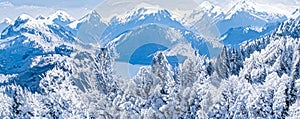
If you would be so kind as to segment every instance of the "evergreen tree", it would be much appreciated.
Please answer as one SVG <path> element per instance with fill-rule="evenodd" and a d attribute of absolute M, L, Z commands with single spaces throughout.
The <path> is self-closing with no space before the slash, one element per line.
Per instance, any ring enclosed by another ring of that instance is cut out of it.
<path fill-rule="evenodd" d="M 215 69 L 217 73 L 220 77 L 220 78 L 225 79 L 227 79 L 229 76 L 230 74 L 231 76 L 230 71 L 230 64 L 229 57 L 227 52 L 227 48 L 225 47 L 223 47 L 223 48 L 220 55 L 217 58 Z"/>
<path fill-rule="evenodd" d="M 104 92 L 103 93 L 108 95 L 112 100 L 117 96 L 118 92 L 118 87 L 117 83 L 116 83 L 113 75 L 114 75 L 112 66 L 113 60 L 113 58 L 110 53 L 111 53 L 109 49 L 105 48 L 101 48 L 97 58 L 96 59 L 96 66 L 97 70 L 96 75 L 97 85 L 100 91 Z"/>
<path fill-rule="evenodd" d="M 230 54 L 230 60 L 229 58 L 230 62 L 229 60 L 230 64 L 230 71 L 232 75 L 239 75 L 239 72 L 242 67 L 243 69 L 243 61 L 242 57 L 239 52 L 238 50 L 234 49 L 233 48 Z"/>

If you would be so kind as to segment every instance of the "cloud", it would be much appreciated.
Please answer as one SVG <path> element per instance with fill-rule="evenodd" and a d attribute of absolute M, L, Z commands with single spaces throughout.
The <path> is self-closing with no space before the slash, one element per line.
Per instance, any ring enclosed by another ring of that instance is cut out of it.
<path fill-rule="evenodd" d="M 111 15 L 118 14 L 122 14 L 134 8 L 138 5 L 143 4 L 145 5 L 148 4 L 161 7 L 164 8 L 174 10 L 174 9 L 185 10 L 189 10 L 194 9 L 199 5 L 193 0 L 107 0 L 98 6 L 96 10 L 99 13 L 104 17 L 111 17 Z"/>
<path fill-rule="evenodd" d="M 98 5 L 99 1 L 93 0 L 88 0 L 84 1 L 80 0 L 65 1 L 57 0 L 12 0 L 8 1 L 0 0 L 0 20 L 7 18 L 14 19 L 16 19 L 19 15 L 23 14 L 27 14 L 33 17 L 36 17 L 41 15 L 46 16 L 47 16 L 53 13 L 58 10 L 63 10 L 70 14 L 72 16 L 76 18 L 79 18 L 83 16 L 88 12 Z"/>
<path fill-rule="evenodd" d="M 41 15 L 47 16 L 57 10 L 63 10 L 67 12 L 71 15 L 76 18 L 80 18 L 81 17 L 88 12 L 98 7 L 100 13 L 104 14 L 102 15 L 118 14 L 125 11 L 142 2 L 145 2 L 151 4 L 155 4 L 161 6 L 165 8 L 190 9 L 194 8 L 201 3 L 206 0 L 72 0 L 73 1 L 67 0 L 8 0 L 0 0 L 0 20 L 8 17 L 14 19 L 23 13 L 28 14 L 34 17 Z M 277 11 L 282 11 L 293 12 L 297 8 L 299 8 L 300 4 L 300 0 L 246 0 L 249 1 L 254 1 L 260 4 L 264 4 L 275 7 Z M 213 3 L 222 7 L 225 11 L 230 9 L 234 4 L 241 0 L 207 0 Z"/>
<path fill-rule="evenodd" d="M 7 1 L 2 1 L 4 2 L 0 2 L 0 7 L 13 7 L 14 6 L 11 2 Z"/>
<path fill-rule="evenodd" d="M 300 6 L 300 1 L 298 0 L 245 0 L 247 1 L 251 1 L 259 4 L 271 6 L 276 7 L 280 10 L 280 9 L 284 9 L 289 11 L 290 12 L 294 11 L 294 10 Z M 204 1 L 209 1 L 213 3 L 222 7 L 223 9 L 228 10 L 238 2 L 242 0 L 193 0 L 196 1 L 198 3 L 202 3 Z"/>
<path fill-rule="evenodd" d="M 91 7 L 95 7 L 95 5 L 96 5 L 104 1 L 105 0 L 9 0 L 9 2 L 15 5 L 16 6 L 24 6 L 22 5 L 35 6 L 47 7 L 56 8 L 72 8 L 87 7 L 87 8 Z M 8 0 L 0 0 L 0 2 L 5 1 L 7 1 Z"/>

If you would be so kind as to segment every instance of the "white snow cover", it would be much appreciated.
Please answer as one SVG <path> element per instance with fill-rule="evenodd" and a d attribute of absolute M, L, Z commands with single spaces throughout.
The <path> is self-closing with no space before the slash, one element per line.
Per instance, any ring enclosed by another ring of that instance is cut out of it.
<path fill-rule="evenodd" d="M 97 49 L 92 45 L 82 45 L 70 30 L 74 30 L 81 23 L 89 20 L 95 13 L 77 21 L 63 11 L 59 11 L 45 19 L 35 19 L 27 15 L 21 15 L 1 35 L 7 38 L 0 39 L 0 118 L 135 118 L 182 118 L 186 119 L 197 118 L 298 118 L 300 113 L 299 105 L 300 89 L 300 61 L 299 16 L 294 19 L 289 19 L 283 23 L 271 34 L 252 41 L 246 41 L 238 48 L 223 47 L 221 53 L 216 57 L 209 58 L 199 54 L 197 49 L 193 49 L 190 43 L 185 42 L 184 36 L 190 32 L 183 33 L 173 28 L 152 25 L 137 28 L 124 33 L 114 39 L 104 48 Z M 140 41 L 146 41 L 139 43 L 159 43 L 165 40 L 170 47 L 166 50 L 153 53 L 152 64 L 144 66 L 138 65 L 132 66 L 116 62 L 118 46 L 127 40 L 137 40 L 136 42 L 126 45 L 121 50 L 126 53 L 134 51 L 127 50 Z M 142 14 L 139 20 L 143 20 L 143 16 L 158 12 L 165 9 L 142 4 L 133 10 L 134 12 L 143 7 L 139 13 L 133 12 L 116 17 L 123 23 L 127 23 L 133 15 Z M 255 15 L 263 20 L 265 15 L 272 17 L 274 14 L 267 12 L 261 16 L 261 11 L 246 1 L 242 1 L 225 15 L 229 17 L 241 10 L 245 10 Z M 222 15 L 222 10 L 208 2 L 204 2 L 198 7 L 209 14 Z M 129 71 L 117 68 L 134 67 L 135 75 L 124 78 L 115 70 L 124 71 Z M 168 56 L 178 56 L 183 55 L 186 60 L 173 67 Z M 263 31 L 261 27 L 248 26 L 245 30 Z M 153 30 L 151 28 L 155 29 L 158 35 L 163 34 L 154 41 L 154 32 L 144 32 Z M 65 41 L 73 37 L 75 41 Z M 214 42 L 219 42 L 213 39 L 205 39 Z M 146 38 L 136 36 L 151 36 Z"/>
<path fill-rule="evenodd" d="M 289 12 L 284 10 L 285 9 L 279 9 L 275 7 L 273 7 L 269 5 L 261 4 L 250 1 L 243 0 L 238 2 L 227 12 L 226 11 L 226 15 L 225 19 L 229 19 L 236 13 L 242 11 L 246 11 L 259 18 L 263 20 L 271 19 L 285 15 L 289 15 L 290 14 Z M 260 12 L 264 14 L 257 14 Z M 266 15 L 268 16 L 264 15 L 265 14 L 268 14 Z"/>

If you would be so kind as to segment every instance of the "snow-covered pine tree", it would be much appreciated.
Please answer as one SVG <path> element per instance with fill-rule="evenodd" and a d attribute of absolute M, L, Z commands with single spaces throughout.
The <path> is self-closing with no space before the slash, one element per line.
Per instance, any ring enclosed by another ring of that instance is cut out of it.
<path fill-rule="evenodd" d="M 17 86 L 13 89 L 14 93 L 13 91 L 13 98 L 12 96 L 13 101 L 12 106 L 12 118 L 31 118 L 35 116 L 34 111 L 34 109 L 31 104 L 29 104 L 27 100 L 28 100 L 27 98 L 28 94 L 27 96 L 27 91 L 22 89 L 21 87 Z"/>
<path fill-rule="evenodd" d="M 158 109 L 159 109 L 160 113 L 161 113 L 168 118 L 178 118 L 179 112 L 180 112 L 179 109 L 180 108 L 176 102 L 176 98 L 180 89 L 179 90 L 179 86 L 176 82 L 174 78 L 174 73 L 170 64 L 169 64 L 167 59 L 164 53 L 162 52 L 158 52 L 154 55 L 151 67 L 151 70 L 154 76 L 160 80 L 160 87 L 161 85 L 160 93 L 156 93 L 155 97 L 151 97 L 153 98 L 151 99 L 155 105 L 160 105 Z"/>
<path fill-rule="evenodd" d="M 174 74 L 172 70 L 171 66 L 168 62 L 166 56 L 161 52 L 159 52 L 154 55 L 152 66 L 147 66 L 141 67 L 137 75 L 133 79 L 129 81 L 123 86 L 122 85 L 123 94 L 116 97 L 113 103 L 116 109 L 120 111 L 119 118 L 138 118 L 139 116 L 144 117 L 157 117 L 174 118 L 178 117 L 179 113 L 177 110 L 178 106 L 174 106 L 174 101 L 178 91 L 177 85 L 174 79 Z"/>
<path fill-rule="evenodd" d="M 185 88 L 188 87 L 192 87 L 194 82 L 199 81 L 201 82 L 202 81 L 206 79 L 208 74 L 207 72 L 208 64 L 209 61 L 206 59 L 207 58 L 202 56 L 196 55 L 197 56 L 192 56 L 187 58 L 181 66 L 179 66 L 178 71 L 179 69 L 181 73 L 180 79 L 181 77 L 180 82 L 181 82 L 180 85 Z M 202 76 L 204 77 L 201 77 Z"/>
<path fill-rule="evenodd" d="M 161 84 L 163 87 L 162 94 L 170 94 L 172 95 L 176 89 L 176 85 L 175 81 L 173 77 L 174 75 L 174 71 L 173 73 L 172 68 L 163 52 L 157 52 L 153 58 L 152 64 L 151 67 L 152 73 L 160 79 Z"/>
<path fill-rule="evenodd" d="M 251 87 L 251 85 L 247 80 L 243 79 L 240 79 L 236 76 L 234 75 L 229 78 L 230 85 L 228 85 L 234 89 L 233 92 L 236 97 L 235 102 L 231 104 L 234 104 L 230 106 L 229 111 L 230 118 L 248 119 L 249 117 L 248 111 L 249 113 L 249 111 L 247 106 L 251 99 L 252 98 L 251 95 L 255 94 L 253 89 L 249 88 Z"/>
<path fill-rule="evenodd" d="M 298 46 L 298 49 L 294 50 L 294 62 L 295 62 L 293 67 L 294 67 L 292 70 L 292 75 L 293 79 L 300 79 L 300 45 L 299 43 L 297 47 L 296 45 L 296 49 Z"/>
<path fill-rule="evenodd" d="M 186 119 L 189 118 L 207 118 L 207 111 L 211 105 L 211 95 L 209 90 L 207 90 L 209 87 L 210 81 L 209 83 L 208 76 L 208 71 L 207 69 L 209 65 L 209 61 L 205 58 L 197 54 L 195 56 L 191 56 L 186 59 L 184 63 L 177 68 L 181 72 L 179 77 L 180 77 L 179 81 L 181 82 L 180 85 L 180 92 L 179 92 L 177 100 L 180 105 L 181 111 L 182 112 L 181 117 Z"/>
<path fill-rule="evenodd" d="M 234 114 L 236 110 L 235 108 L 234 108 L 236 104 L 240 94 L 239 93 L 236 89 L 236 84 L 233 83 L 235 82 L 230 82 L 229 80 L 225 80 L 219 89 L 221 89 L 221 93 L 220 96 L 216 102 L 211 107 L 208 113 L 209 118 L 219 118 L 224 119 L 229 118 L 233 118 Z"/>
<path fill-rule="evenodd" d="M 251 118 L 274 118 L 274 113 L 272 109 L 274 100 L 273 101 L 274 95 L 274 89 L 273 89 L 267 88 L 269 89 L 264 89 L 253 104 L 251 106 L 249 110 L 250 115 L 248 116 Z"/>
<path fill-rule="evenodd" d="M 53 69 L 48 71 L 41 77 L 40 86 L 46 96 L 40 101 L 44 104 L 48 111 L 46 115 L 44 116 L 48 117 L 52 117 L 53 116 L 59 118 L 61 117 L 66 118 L 83 118 L 88 116 L 88 113 L 85 113 L 85 109 L 86 111 L 89 107 L 88 106 L 84 101 L 85 98 L 82 98 L 83 92 L 75 85 L 73 76 L 72 75 L 72 64 L 68 64 L 70 63 L 67 58 L 65 61 L 61 62 L 57 62 L 54 68 Z"/>
<path fill-rule="evenodd" d="M 118 86 L 116 82 L 115 82 L 113 70 L 112 66 L 113 64 L 114 59 L 113 58 L 111 55 L 111 51 L 107 48 L 101 48 L 99 52 L 98 56 L 96 59 L 96 66 L 97 70 L 96 75 L 97 85 L 100 91 L 104 92 L 102 93 L 109 95 L 107 96 L 111 98 L 111 100 L 117 96 Z"/>
<path fill-rule="evenodd" d="M 243 60 L 241 55 L 237 49 L 232 49 L 230 54 L 229 55 L 229 61 L 230 65 L 229 63 L 230 69 L 230 74 L 233 75 L 239 75 L 239 72 L 242 67 L 243 69 Z"/>
<path fill-rule="evenodd" d="M 228 53 L 226 46 L 224 46 L 222 50 L 220 55 L 217 58 L 215 65 L 215 70 L 221 79 L 227 79 L 229 76 L 230 74 L 231 76 L 230 71 L 230 65 Z"/>

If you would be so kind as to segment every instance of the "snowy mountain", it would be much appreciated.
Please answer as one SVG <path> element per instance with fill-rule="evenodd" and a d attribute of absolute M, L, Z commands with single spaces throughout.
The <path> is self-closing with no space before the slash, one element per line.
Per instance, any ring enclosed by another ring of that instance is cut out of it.
<path fill-rule="evenodd" d="M 56 24 L 60 25 L 61 26 L 66 26 L 66 25 L 71 23 L 71 22 L 75 21 L 75 19 L 67 13 L 64 11 L 56 11 L 55 13 L 51 15 L 46 18 L 48 21 L 53 22 Z"/>
<path fill-rule="evenodd" d="M 129 11 L 125 16 L 112 18 L 111 22 L 103 33 L 102 37 L 101 38 L 103 42 L 100 44 L 105 44 L 122 34 L 122 33 L 132 29 L 134 29 L 147 24 L 161 24 L 166 25 L 172 28 L 180 29 L 184 29 L 184 25 L 183 27 L 179 22 L 174 19 L 168 11 L 164 9 L 150 8 L 136 8 L 136 9 Z"/>
<path fill-rule="evenodd" d="M 1 61 L 0 68 L 0 73 L 9 75 L 18 74 L 15 78 L 15 82 L 21 85 L 29 88 L 33 90 L 38 90 L 38 83 L 35 81 L 39 81 L 39 76 L 48 70 L 52 69 L 54 65 L 52 63 L 56 61 L 51 61 L 52 58 L 48 59 L 47 56 L 52 55 L 58 54 L 64 56 L 68 56 L 75 50 L 73 45 L 78 45 L 80 48 L 80 42 L 74 37 L 72 33 L 68 31 L 62 26 L 53 22 L 49 22 L 49 19 L 35 19 L 27 15 L 23 14 L 16 19 L 13 24 L 9 25 L 3 32 L 2 31 L 0 44 L 1 46 L 0 53 L 2 57 L 0 60 Z"/>
<path fill-rule="evenodd" d="M 220 33 L 219 32 L 215 24 L 215 22 L 224 17 L 224 14 L 221 8 L 221 7 L 218 6 L 211 3 L 207 1 L 203 1 L 194 11 L 193 9 L 192 13 L 186 14 L 186 15 L 185 19 L 182 20 L 183 24 L 193 30 L 197 33 L 203 36 L 203 37 L 214 38 L 218 37 Z"/>
<path fill-rule="evenodd" d="M 11 24 L 12 24 L 12 21 L 8 18 L 5 19 L 0 22 L 0 32 L 2 32 L 5 28 Z M 1 38 L 1 37 L 0 36 L 0 38 Z"/>
<path fill-rule="evenodd" d="M 299 33 L 300 35 L 300 15 L 298 15 L 298 17 L 294 19 L 294 18 L 288 20 L 281 24 L 277 30 L 276 28 L 276 34 L 278 34 L 280 36 L 288 36 L 294 38 L 298 38 L 300 37 Z"/>
<path fill-rule="evenodd" d="M 277 38 L 280 37 L 284 37 L 296 39 L 299 38 L 299 18 L 295 19 L 291 18 L 282 23 L 270 34 L 264 37 L 257 39 L 253 41 L 247 41 L 243 42 L 240 46 L 240 50 L 241 49 L 243 54 L 245 57 L 249 57 L 250 55 L 251 54 L 256 51 L 260 51 L 266 47 L 272 40 Z"/>
<path fill-rule="evenodd" d="M 69 24 L 69 25 L 74 35 L 75 33 L 76 37 L 84 43 L 94 43 L 101 44 L 99 43 L 103 32 L 104 32 L 107 27 L 107 25 L 102 22 L 102 18 L 101 17 L 96 11 L 92 11 L 80 19 Z"/>
<path fill-rule="evenodd" d="M 248 40 L 253 40 L 257 38 L 265 36 L 275 31 L 273 30 L 276 29 L 279 25 L 279 23 L 271 23 L 266 25 L 262 27 L 252 27 L 254 26 L 242 27 L 232 28 L 227 31 L 227 32 L 222 35 L 220 41 L 225 45 L 234 47 L 238 47 L 240 43 L 241 43 Z"/>
<path fill-rule="evenodd" d="M 259 4 L 255 3 L 256 2 L 241 0 L 243 1 L 238 2 L 227 12 L 225 16 L 226 16 L 225 19 L 230 19 L 236 15 L 240 13 L 238 12 L 247 12 L 251 15 L 261 19 L 261 20 L 268 21 L 276 21 L 278 18 L 283 17 L 282 15 L 278 13 L 279 14 L 275 14 L 268 12 L 270 11 L 262 10 L 259 8 Z"/>
<path fill-rule="evenodd" d="M 75 37 L 72 34 L 72 33 L 65 29 L 64 26 L 60 26 L 59 24 L 54 23 L 53 24 L 51 20 L 50 22 L 47 20 L 35 19 L 27 15 L 23 14 L 24 15 L 19 16 L 12 25 L 10 25 L 5 29 L 3 30 L 1 34 L 1 38 L 4 39 L 11 37 L 26 34 L 24 35 L 28 34 L 40 36 L 42 37 L 49 42 L 53 40 L 54 41 L 58 39 L 71 42 L 77 42 Z M 54 33 L 56 35 L 51 35 Z"/>
<path fill-rule="evenodd" d="M 132 64 L 147 65 L 152 64 L 153 54 L 158 51 L 166 51 L 171 50 L 178 47 L 175 47 L 180 44 L 192 44 L 188 47 L 183 47 L 180 49 L 198 49 L 201 54 L 209 56 L 208 48 L 204 40 L 200 38 L 198 39 L 191 33 L 187 31 L 181 31 L 176 29 L 161 25 L 157 24 L 151 24 L 149 25 L 145 25 L 133 30 L 126 32 L 111 42 L 111 44 L 115 45 L 116 49 L 119 54 L 119 58 L 115 60 L 117 61 L 128 62 Z M 176 57 L 178 55 L 184 56 L 188 54 L 183 53 L 181 54 L 173 54 L 172 53 L 173 57 L 168 57 L 169 61 L 173 66 L 178 65 L 178 63 L 183 61 L 178 61 Z M 186 34 L 181 33 L 185 32 Z"/>
<path fill-rule="evenodd" d="M 219 40 L 226 40 L 221 42 L 230 45 L 230 43 L 238 44 L 246 40 L 252 40 L 268 34 L 277 27 L 277 25 L 287 19 L 286 18 L 286 17 L 280 14 L 266 12 L 259 9 L 257 4 L 253 2 L 247 1 L 240 1 L 229 10 L 225 15 L 224 19 L 220 20 L 216 24 L 221 35 L 221 39 Z"/>
<path fill-rule="evenodd" d="M 201 3 L 196 9 L 191 12 L 192 13 L 186 14 L 186 15 L 185 19 L 182 20 L 184 24 L 188 26 L 192 26 L 198 22 L 201 22 L 202 19 L 208 19 L 204 17 L 208 17 L 211 18 L 211 22 L 213 22 L 217 18 L 223 16 L 223 13 L 224 15 L 222 8 L 218 6 L 213 4 L 208 1 L 205 1 Z"/>

